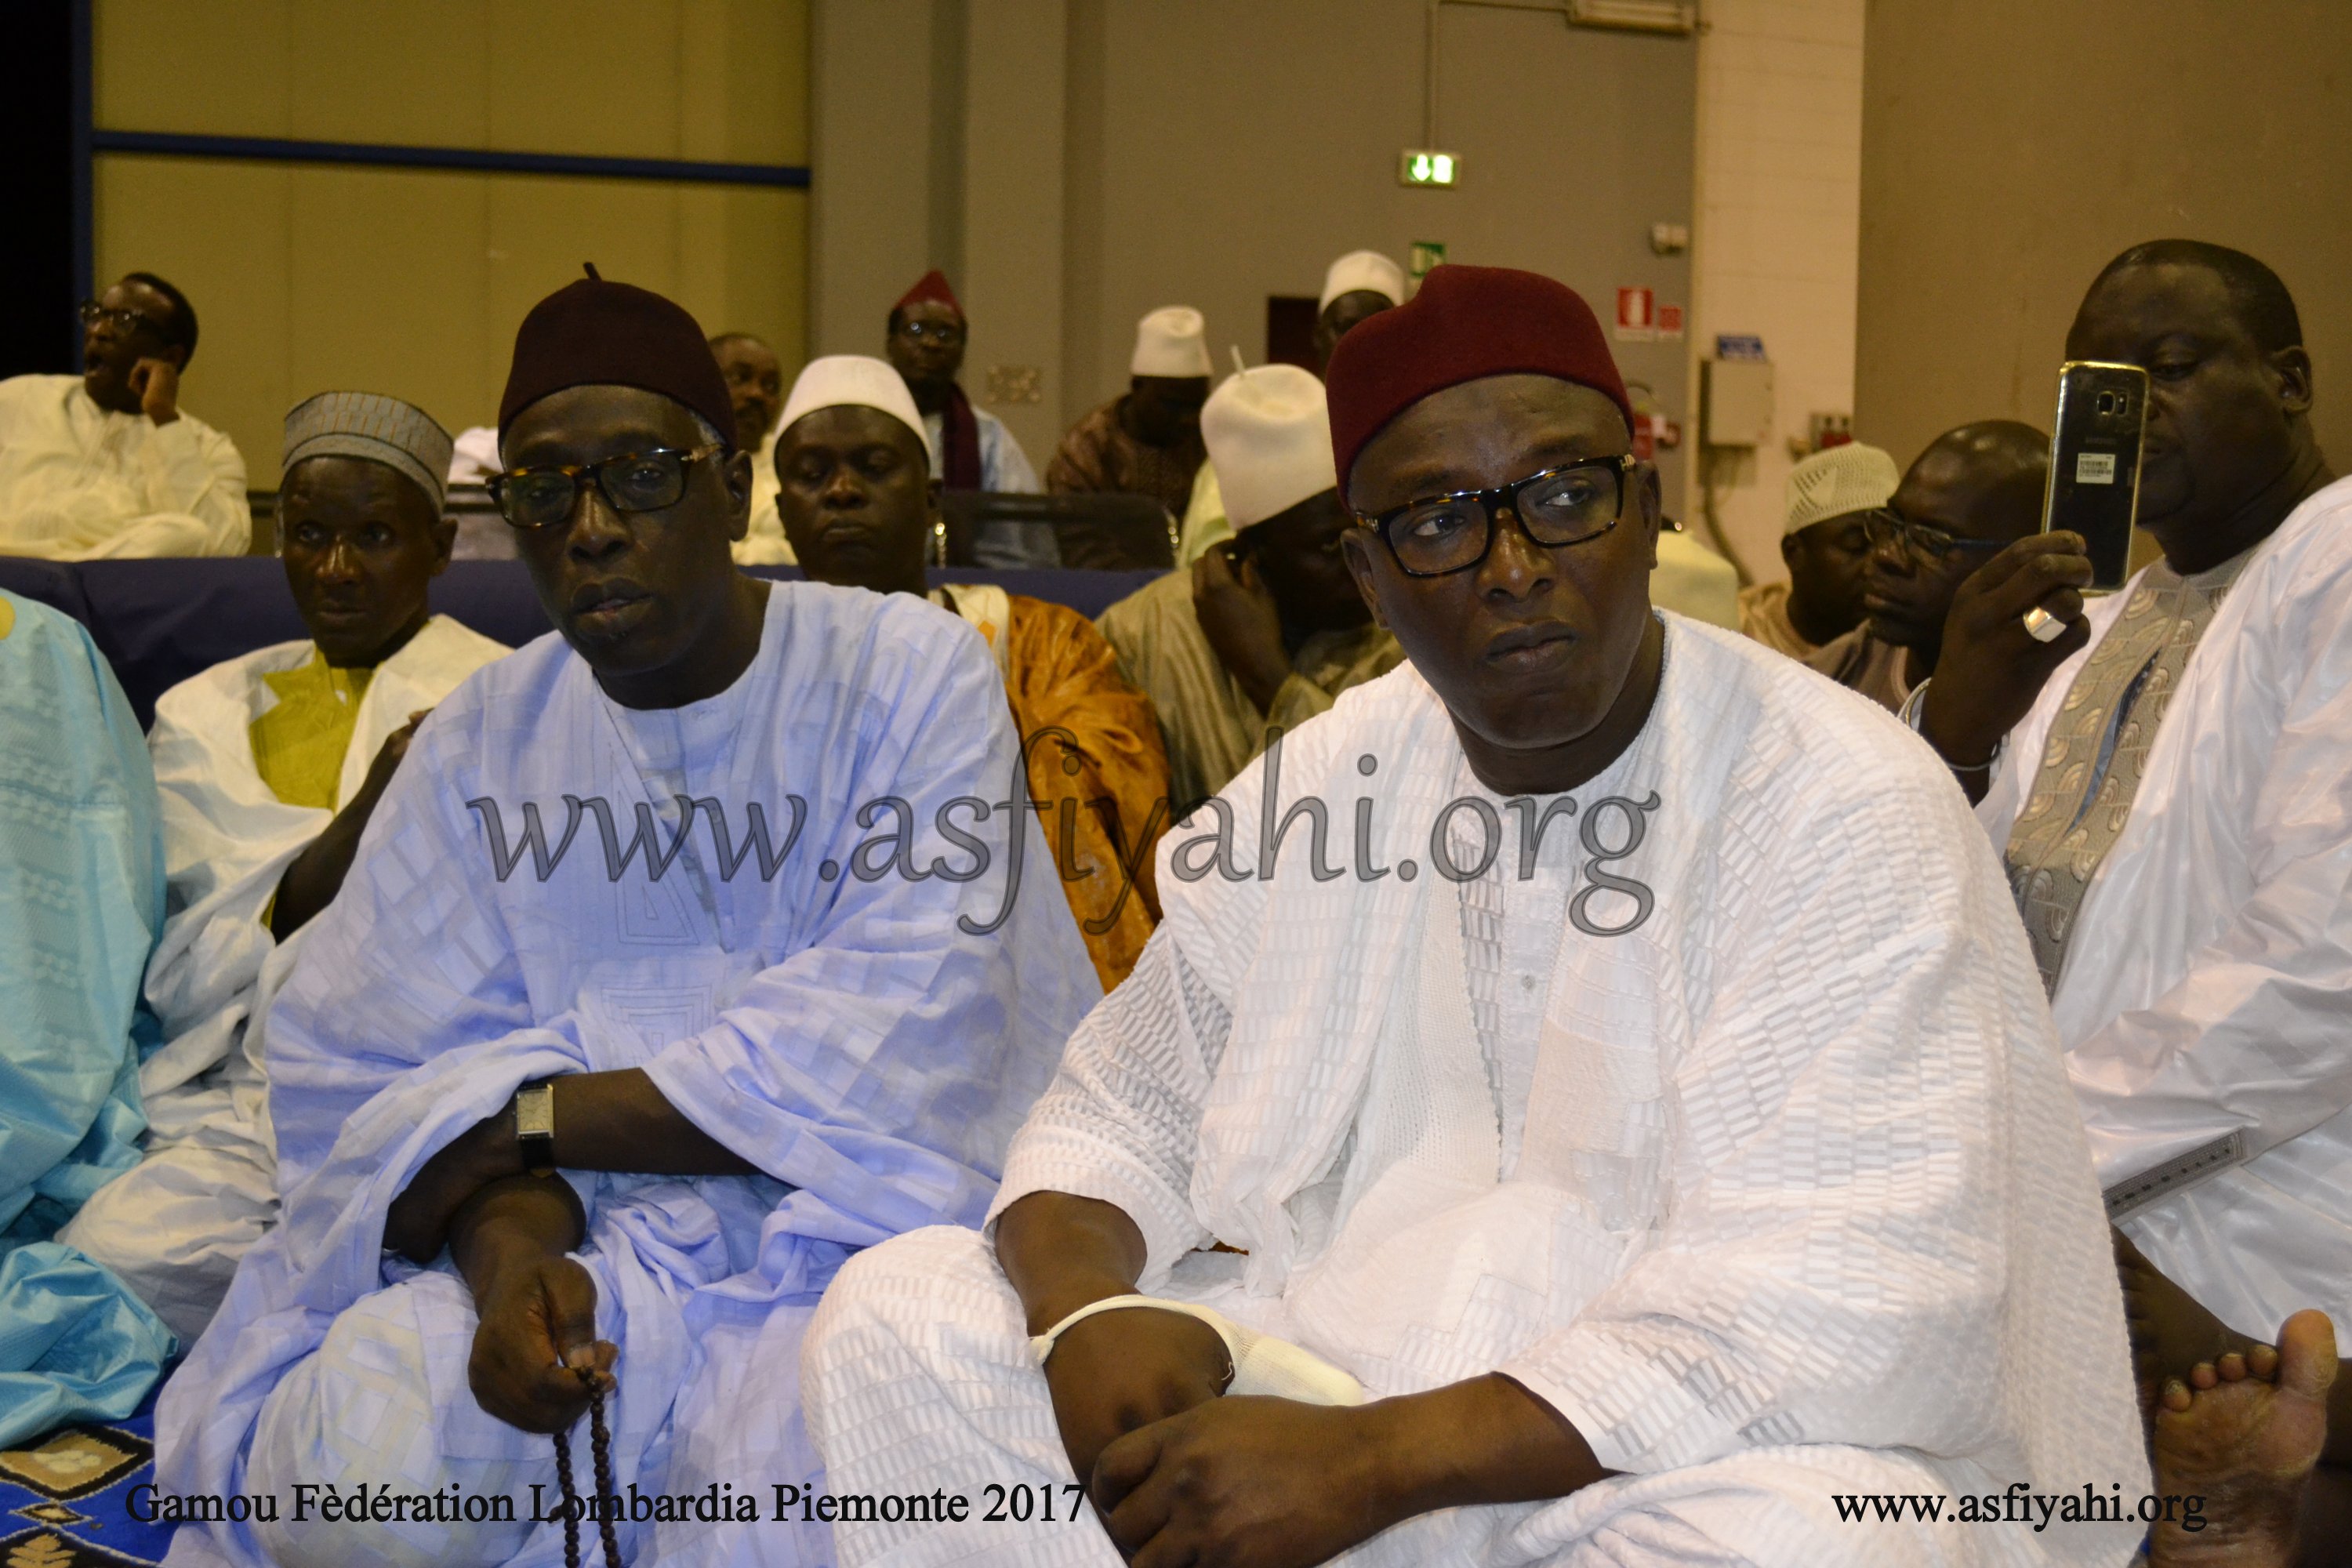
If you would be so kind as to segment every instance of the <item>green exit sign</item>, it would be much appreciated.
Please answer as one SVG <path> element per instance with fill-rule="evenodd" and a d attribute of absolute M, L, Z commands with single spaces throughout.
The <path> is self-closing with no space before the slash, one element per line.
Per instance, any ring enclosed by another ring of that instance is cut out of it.
<path fill-rule="evenodd" d="M 1406 186 L 1452 187 L 1456 182 L 1460 162 L 1456 154 L 1448 152 L 1422 149 L 1407 149 L 1400 154 L 1399 182 Z"/>

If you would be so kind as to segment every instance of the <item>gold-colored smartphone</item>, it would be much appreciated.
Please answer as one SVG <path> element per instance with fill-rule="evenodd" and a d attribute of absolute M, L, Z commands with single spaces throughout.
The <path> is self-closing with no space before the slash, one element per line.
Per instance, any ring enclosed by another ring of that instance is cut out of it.
<path fill-rule="evenodd" d="M 2094 568 L 2093 591 L 2120 589 L 2128 575 L 2149 380 L 2143 367 L 2124 363 L 2069 361 L 2062 365 L 2042 531 L 2072 531 L 2084 538 Z"/>

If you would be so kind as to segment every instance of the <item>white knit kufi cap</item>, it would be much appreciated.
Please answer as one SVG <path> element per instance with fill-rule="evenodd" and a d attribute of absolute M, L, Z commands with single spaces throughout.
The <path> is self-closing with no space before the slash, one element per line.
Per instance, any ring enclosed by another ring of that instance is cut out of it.
<path fill-rule="evenodd" d="M 1404 302 L 1405 279 L 1402 269 L 1386 255 L 1371 250 L 1358 250 L 1341 257 L 1328 267 L 1318 302 L 1318 313 L 1343 294 L 1365 289 L 1384 295 L 1393 306 Z"/>
<path fill-rule="evenodd" d="M 1180 378 L 1206 377 L 1213 373 L 1206 343 L 1204 320 L 1199 310 L 1184 306 L 1168 306 L 1151 311 L 1139 321 L 1130 366 L 1131 375 Z"/>
<path fill-rule="evenodd" d="M 781 434 L 807 415 L 827 407 L 848 405 L 870 407 L 893 416 L 913 432 L 923 447 L 934 475 L 940 465 L 919 410 L 900 374 L 885 361 L 868 356 L 845 354 L 819 357 L 808 363 L 795 379 L 776 427 Z"/>
<path fill-rule="evenodd" d="M 1811 455 L 1796 464 L 1786 479 L 1784 536 L 1832 518 L 1884 507 L 1900 485 L 1900 474 L 1891 456 L 1884 449 L 1851 441 Z"/>
<path fill-rule="evenodd" d="M 1231 523 L 1237 531 L 1257 524 L 1318 494 L 1336 488 L 1337 480 L 1324 385 L 1314 374 L 1297 366 L 1276 363 L 1244 371 L 1226 379 L 1206 401 L 1200 416 L 1201 430 Z"/>
<path fill-rule="evenodd" d="M 308 458 L 341 455 L 377 462 L 394 468 L 422 487 L 438 510 L 445 504 L 446 478 L 453 455 L 453 438 L 424 411 L 402 400 L 383 395 L 354 392 L 321 392 L 296 405 L 285 417 L 283 473 Z"/>

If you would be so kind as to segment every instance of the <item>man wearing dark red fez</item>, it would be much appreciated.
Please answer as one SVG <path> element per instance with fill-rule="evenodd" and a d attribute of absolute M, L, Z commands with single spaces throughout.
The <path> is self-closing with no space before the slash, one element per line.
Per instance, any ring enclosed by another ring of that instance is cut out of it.
<path fill-rule="evenodd" d="M 894 304 L 887 320 L 885 353 L 914 397 L 929 448 L 940 456 L 938 473 L 945 490 L 1034 494 L 1044 489 L 1018 440 L 998 416 L 972 404 L 957 380 L 969 342 L 969 327 L 961 305 L 942 271 L 933 268 Z M 1060 563 L 1051 531 L 1042 525 L 982 520 L 974 526 L 969 546 L 971 562 L 986 567 L 1052 567 Z"/>
<path fill-rule="evenodd" d="M 174 1547 L 193 1561 L 282 1564 L 555 1562 L 561 1550 L 553 1435 L 571 1432 L 579 1489 L 590 1487 L 589 1405 L 601 1402 L 595 1458 L 612 1484 L 655 1495 L 721 1496 L 724 1508 L 623 1516 L 619 1563 L 832 1562 L 823 1522 L 773 1517 L 769 1486 L 824 1486 L 800 1414 L 798 1342 L 822 1289 L 853 1250 L 911 1226 L 978 1224 L 1015 1125 L 1100 986 L 1030 814 L 989 809 L 1024 766 L 992 657 L 968 626 L 910 597 L 744 576 L 730 559 L 751 489 L 725 383 L 696 321 L 666 298 L 591 277 L 543 300 L 522 323 L 500 419 L 502 470 L 491 486 L 556 631 L 484 670 L 441 702 L 416 732 L 333 904 L 315 918 L 269 1019 L 270 1097 L 286 1218 L 247 1258 L 222 1313 L 174 1383 L 158 1465 L 189 1489 L 293 1496 L 296 1484 L 551 1500 L 521 1520 L 276 1518 L 215 1521 Z"/>
<path fill-rule="evenodd" d="M 835 1281 L 805 1346 L 811 1423 L 837 1489 L 887 1497 L 943 1474 L 1088 1498 L 1091 1518 L 935 1527 L 837 1525 L 844 1560 L 1154 1563 L 1511 1564 L 2112 1563 L 2130 1554 L 2141 1526 L 2050 1520 L 2038 1531 L 1841 1516 L 1837 1493 L 1972 1494 L 2097 1475 L 2134 1498 L 2145 1484 L 2120 1307 L 2100 1207 L 2032 963 L 2000 875 L 1948 773 L 1883 711 L 1765 648 L 1647 605 L 1658 481 L 1632 451 L 1624 390 L 1592 312 L 1562 285 L 1527 273 L 1450 266 L 1341 341 L 1328 371 L 1332 440 L 1358 581 L 1410 658 L 1272 747 L 1162 846 L 1163 923 L 1130 979 L 1089 1018 L 1010 1151 L 992 1236 L 929 1230 L 864 1253 Z"/>
<path fill-rule="evenodd" d="M 909 289 L 891 309 L 887 326 L 886 356 L 911 391 L 934 450 L 940 452 L 944 489 L 1035 493 L 1041 489 L 1036 474 L 1017 440 L 998 417 L 973 405 L 957 381 L 970 340 L 964 311 L 942 272 L 934 268 Z"/>

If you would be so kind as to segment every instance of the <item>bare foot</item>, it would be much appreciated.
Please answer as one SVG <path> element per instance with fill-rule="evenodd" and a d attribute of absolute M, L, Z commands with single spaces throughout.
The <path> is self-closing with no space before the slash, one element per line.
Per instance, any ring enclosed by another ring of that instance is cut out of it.
<path fill-rule="evenodd" d="M 2186 1378 L 2194 1366 L 2218 1364 L 2228 1355 L 2248 1353 L 2257 1342 L 2230 1328 L 2148 1261 L 2120 1229 L 2111 1233 L 2122 1289 L 2144 1425 L 2154 1421 L 2159 1394 L 2168 1380 Z"/>
<path fill-rule="evenodd" d="M 2152 1568 L 2285 1568 L 2294 1560 L 2297 1521 L 2305 1487 L 2327 1436 L 2327 1392 L 2337 1373 L 2334 1327 L 2325 1313 L 2306 1310 L 2282 1326 L 2278 1349 L 2260 1344 L 2193 1367 L 2186 1377 L 2165 1381 L 2154 1426 L 2153 1447 L 2158 1495 L 2181 1500 L 2155 1528 L 2151 1540 Z"/>

